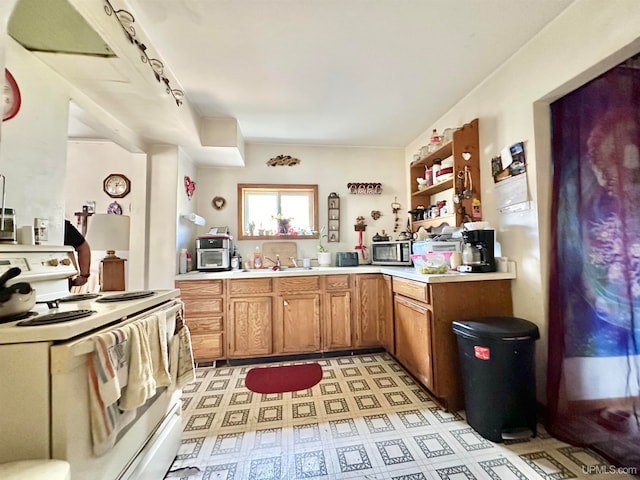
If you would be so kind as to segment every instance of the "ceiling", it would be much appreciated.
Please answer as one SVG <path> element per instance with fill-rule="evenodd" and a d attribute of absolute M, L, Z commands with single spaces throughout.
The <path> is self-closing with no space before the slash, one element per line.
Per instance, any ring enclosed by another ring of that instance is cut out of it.
<path fill-rule="evenodd" d="M 434 122 L 568 6 L 572 0 L 350 0 L 128 0 L 134 15 L 175 75 L 190 101 L 202 116 L 226 116 L 236 118 L 246 141 L 302 144 L 404 147 Z"/>
<path fill-rule="evenodd" d="M 348 0 L 110 0 L 115 9 L 125 9 L 133 15 L 136 31 L 143 35 L 149 48 L 163 61 L 173 87 L 185 91 L 185 102 L 197 118 L 224 117 L 235 119 L 245 142 L 343 146 L 405 147 L 563 11 L 574 0 Z M 141 102 L 149 92 L 125 91 L 131 79 L 141 76 L 126 72 L 127 64 L 108 48 L 108 56 L 54 55 L 47 51 L 42 58 L 67 77 L 73 77 L 81 90 L 104 98 L 107 104 L 116 105 L 122 122 L 148 139 L 173 140 L 170 121 L 152 121 L 161 117 Z M 73 108 L 70 135 L 77 137 L 103 137 L 83 120 L 78 108 Z M 78 9 L 86 8 L 81 0 L 67 0 Z M 118 45 L 109 41 L 107 29 L 100 33 L 117 52 Z M 169 98 L 164 102 L 173 113 L 176 107 Z M 44 8 L 40 0 L 19 0 L 36 4 Z M 98 78 L 104 71 L 105 81 Z"/>

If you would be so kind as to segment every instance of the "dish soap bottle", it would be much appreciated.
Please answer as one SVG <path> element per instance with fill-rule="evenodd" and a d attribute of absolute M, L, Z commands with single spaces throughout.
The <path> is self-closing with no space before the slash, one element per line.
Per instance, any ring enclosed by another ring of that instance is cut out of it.
<path fill-rule="evenodd" d="M 179 274 L 183 274 L 187 272 L 187 249 L 181 249 L 180 251 L 179 266 Z"/>
<path fill-rule="evenodd" d="M 261 269 L 262 267 L 262 256 L 260 246 L 256 246 L 256 247 L 253 258 L 253 264 L 255 269 Z"/>

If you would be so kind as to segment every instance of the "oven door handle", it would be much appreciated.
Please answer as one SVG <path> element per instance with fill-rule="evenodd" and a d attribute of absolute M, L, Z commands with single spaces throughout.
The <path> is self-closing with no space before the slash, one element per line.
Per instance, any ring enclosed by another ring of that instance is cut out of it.
<path fill-rule="evenodd" d="M 95 351 L 95 341 L 92 337 L 96 335 L 116 329 L 145 318 L 158 312 L 165 311 L 167 316 L 175 315 L 178 311 L 182 309 L 182 302 L 171 304 L 168 309 L 166 304 L 161 308 L 148 312 L 146 312 L 141 316 L 132 317 L 119 324 L 99 330 L 90 336 L 68 344 L 69 348 L 68 350 L 73 357 L 79 357 Z"/>

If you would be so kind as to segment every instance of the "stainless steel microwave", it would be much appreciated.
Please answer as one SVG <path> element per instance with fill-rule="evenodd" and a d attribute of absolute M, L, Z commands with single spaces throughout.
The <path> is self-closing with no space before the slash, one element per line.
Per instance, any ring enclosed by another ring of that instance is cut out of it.
<path fill-rule="evenodd" d="M 411 265 L 411 240 L 403 240 L 401 241 L 393 241 L 375 242 L 371 244 L 371 254 L 372 264 L 381 265 Z"/>

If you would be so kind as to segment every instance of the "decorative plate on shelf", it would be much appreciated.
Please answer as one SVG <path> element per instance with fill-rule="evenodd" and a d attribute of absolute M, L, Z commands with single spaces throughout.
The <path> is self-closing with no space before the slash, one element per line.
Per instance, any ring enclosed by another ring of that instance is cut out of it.
<path fill-rule="evenodd" d="M 5 81 L 3 91 L 3 122 L 12 118 L 19 112 L 21 104 L 21 97 L 19 88 L 13 76 L 8 69 L 5 69 Z"/>

